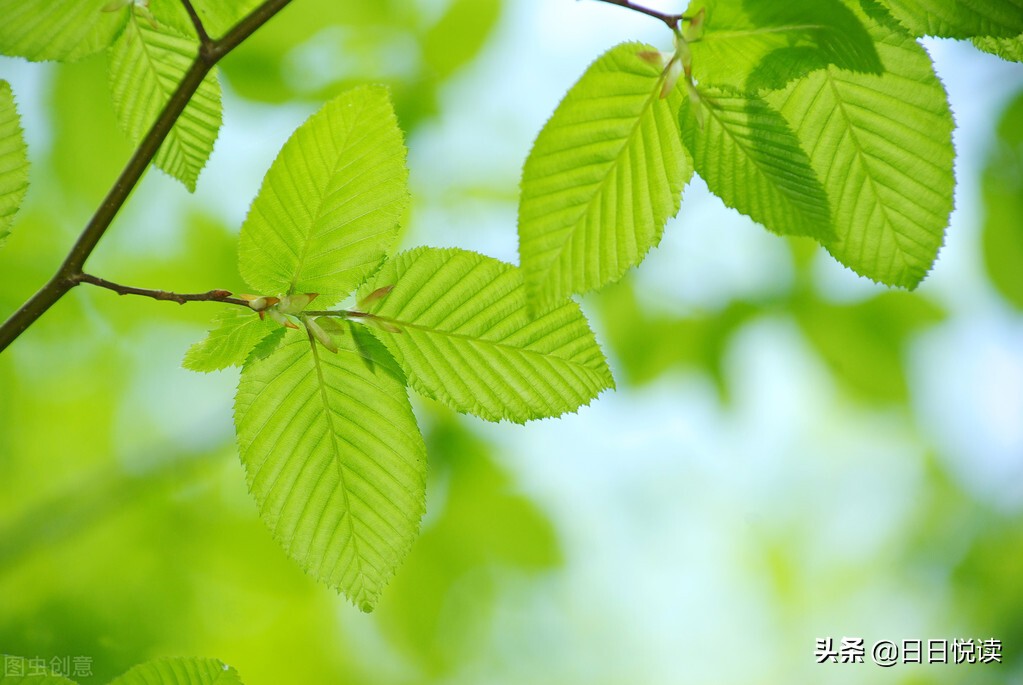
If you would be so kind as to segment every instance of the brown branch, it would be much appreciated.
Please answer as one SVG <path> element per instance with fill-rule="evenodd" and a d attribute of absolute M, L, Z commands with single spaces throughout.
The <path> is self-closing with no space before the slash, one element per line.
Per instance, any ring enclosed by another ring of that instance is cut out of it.
<path fill-rule="evenodd" d="M 658 19 L 674 30 L 678 29 L 681 23 L 686 17 L 682 14 L 669 14 L 641 6 L 635 4 L 629 0 L 597 0 L 622 7 Z"/>
<path fill-rule="evenodd" d="M 212 42 L 210 37 L 207 32 L 191 1 L 192 0 L 182 0 L 182 3 L 195 29 L 196 33 L 201 45 L 206 45 Z"/>
<path fill-rule="evenodd" d="M 291 0 L 266 0 L 221 38 L 202 43 L 198 54 L 184 77 L 74 245 L 65 260 L 51 280 L 17 310 L 0 327 L 0 353 L 4 350 L 66 293 L 81 282 L 83 266 L 148 167 L 168 134 L 203 80 L 216 63 L 289 4 Z"/>
<path fill-rule="evenodd" d="M 125 286 L 85 273 L 81 273 L 71 278 L 74 285 L 85 283 L 113 291 L 120 295 L 135 295 L 163 301 L 170 301 L 182 304 L 189 302 L 215 302 L 250 307 L 247 300 L 232 297 L 233 293 L 226 290 L 213 290 L 202 293 L 187 294 Z"/>

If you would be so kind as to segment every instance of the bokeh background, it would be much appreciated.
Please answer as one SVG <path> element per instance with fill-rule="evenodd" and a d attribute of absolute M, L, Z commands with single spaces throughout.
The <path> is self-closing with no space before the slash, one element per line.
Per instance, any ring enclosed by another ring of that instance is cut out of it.
<path fill-rule="evenodd" d="M 1023 683 L 1023 70 L 959 42 L 927 41 L 957 118 L 957 207 L 935 271 L 915 293 L 886 290 L 854 276 L 809 242 L 779 239 L 724 206 L 695 181 L 658 249 L 621 283 L 583 300 L 620 386 L 577 414 L 522 426 L 487 424 L 417 400 L 430 454 L 428 509 L 421 537 L 374 614 L 364 615 L 288 561 L 259 520 L 235 453 L 231 413 L 237 371 L 201 376 L 180 369 L 181 356 L 216 312 L 214 304 L 172 305 L 79 287 L 0 356 L 0 653 L 37 657 L 89 656 L 97 684 L 148 658 L 173 655 L 215 656 L 238 668 L 246 684 L 553 684 Z M 242 288 L 234 257 L 237 231 L 265 170 L 293 129 L 332 94 L 366 80 L 390 85 L 408 138 L 414 200 L 403 244 L 465 247 L 517 262 L 515 218 L 519 172 L 536 132 L 589 61 L 619 41 L 639 39 L 667 48 L 671 37 L 659 23 L 608 5 L 570 0 L 298 0 L 223 64 L 226 124 L 194 196 L 156 170 L 148 174 L 89 262 L 89 271 L 126 284 L 183 291 Z M 5 317 L 50 276 L 131 152 L 113 119 L 102 55 L 69 66 L 0 59 L 0 75 L 15 86 L 34 163 L 29 197 L 0 260 L 0 317 Z M 1002 665 L 817 665 L 814 641 L 824 637 L 874 640 L 996 638 L 1004 644 Z"/>

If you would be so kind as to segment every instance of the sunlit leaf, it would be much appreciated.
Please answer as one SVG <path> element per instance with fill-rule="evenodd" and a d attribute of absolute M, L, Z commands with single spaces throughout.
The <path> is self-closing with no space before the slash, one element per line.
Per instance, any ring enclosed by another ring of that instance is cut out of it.
<path fill-rule="evenodd" d="M 159 24 L 156 28 L 135 13 L 112 50 L 110 68 L 112 96 L 119 122 L 132 140 L 138 142 L 144 137 L 188 70 L 198 50 L 197 42 Z M 157 166 L 183 182 L 193 192 L 199 175 L 211 153 L 222 121 L 220 88 L 215 70 L 206 76 L 163 143 L 154 161 Z"/>
<path fill-rule="evenodd" d="M 807 151 L 831 201 L 837 239 L 825 245 L 838 260 L 860 274 L 885 284 L 913 288 L 923 279 L 937 256 L 951 210 L 954 186 L 952 134 L 953 124 L 944 89 L 935 75 L 930 58 L 914 39 L 871 22 L 871 30 L 878 39 L 878 49 L 888 72 L 882 76 L 853 73 L 832 68 L 815 73 L 769 98 L 792 124 Z"/>
<path fill-rule="evenodd" d="M 825 239 L 832 235 L 828 200 L 806 153 L 784 117 L 759 97 L 721 88 L 700 89 L 700 101 L 686 100 L 679 114 L 683 141 L 692 155 L 697 173 L 707 182 L 708 187 L 728 205 L 746 214 L 776 233 Z"/>
<path fill-rule="evenodd" d="M 1013 37 L 1023 33 L 1023 0 L 880 0 L 898 20 L 915 36 L 933 36 L 955 38 L 966 38 L 986 36 L 997 37 Z"/>
<path fill-rule="evenodd" d="M 574 293 L 583 293 L 617 280 L 659 242 L 665 222 L 679 211 L 681 190 L 692 174 L 692 167 L 678 137 L 677 111 L 682 97 L 676 88 L 661 100 L 661 69 L 637 56 L 651 47 L 631 42 L 613 48 L 593 63 L 568 93 L 537 138 L 524 167 L 519 212 L 519 252 L 532 308 L 538 310 L 555 306 Z"/>
<path fill-rule="evenodd" d="M 233 308 L 218 315 L 213 321 L 214 325 L 206 339 L 194 344 L 185 355 L 183 366 L 188 369 L 199 372 L 209 372 L 243 364 L 258 343 L 280 326 L 268 320 L 261 320 L 256 313 L 240 308 Z"/>
<path fill-rule="evenodd" d="M 702 85 L 726 85 L 750 91 L 779 88 L 811 71 L 833 65 L 843 69 L 880 74 L 882 66 L 870 35 L 854 14 L 838 0 L 695 0 L 686 12 L 691 16 L 703 8 L 707 11 L 703 36 L 691 45 L 693 56 L 693 73 Z"/>
<path fill-rule="evenodd" d="M 239 251 L 241 273 L 251 287 L 261 294 L 318 293 L 326 306 L 351 293 L 379 264 L 397 237 L 398 223 L 408 200 L 404 142 L 385 88 L 365 87 L 350 90 L 331 101 L 309 119 L 289 139 L 270 168 L 242 229 Z"/>
<path fill-rule="evenodd" d="M 393 290 L 369 306 L 368 311 L 389 325 L 370 329 L 390 348 L 413 388 L 454 408 L 493 421 L 504 419 L 519 422 L 571 412 L 614 385 L 607 364 L 578 306 L 569 302 L 534 319 L 528 315 L 521 273 L 511 265 L 467 251 L 421 248 L 400 254 L 388 261 L 363 289 L 367 294 L 379 287 L 394 284 Z"/>
<path fill-rule="evenodd" d="M 0 247 L 5 242 L 14 220 L 14 216 L 20 207 L 28 188 L 29 163 L 19 116 L 10 85 L 5 81 L 0 80 Z"/>
<path fill-rule="evenodd" d="M 108 685 L 243 685 L 235 669 L 215 659 L 185 658 L 166 658 L 148 662 L 137 666 L 112 681 Z"/>
<path fill-rule="evenodd" d="M 1019 62 L 1023 62 L 1023 34 L 1018 36 L 1006 38 L 978 37 L 971 40 L 978 48 L 982 50 L 998 56 L 1007 61 Z"/>
<path fill-rule="evenodd" d="M 249 361 L 243 369 L 234 409 L 240 452 L 250 488 L 265 522 L 289 555 L 314 577 L 340 590 L 363 611 L 372 610 L 382 590 L 410 548 L 425 507 L 425 448 L 407 397 L 403 374 L 377 342 L 373 354 L 376 363 L 369 369 L 349 336 L 339 337 L 340 352 L 332 354 L 311 340 L 305 331 L 290 330 L 278 350 L 265 359 Z"/>
<path fill-rule="evenodd" d="M 49 60 L 72 61 L 97 52 L 112 44 L 124 27 L 129 13 L 127 8 L 110 12 L 104 10 L 110 0 L 3 0 L 0 4 L 0 53 L 7 55 L 24 57 L 31 60 Z"/>

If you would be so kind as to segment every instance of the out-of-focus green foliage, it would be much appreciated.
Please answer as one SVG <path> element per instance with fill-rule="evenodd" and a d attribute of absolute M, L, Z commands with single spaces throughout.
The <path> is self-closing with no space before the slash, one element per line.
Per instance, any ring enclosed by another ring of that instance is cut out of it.
<path fill-rule="evenodd" d="M 992 282 L 1002 295 L 1017 308 L 1023 309 L 1023 197 L 1023 93 L 1019 93 L 1008 105 L 996 129 L 996 136 L 992 142 L 982 182 L 985 215 L 983 241 L 983 253 Z"/>

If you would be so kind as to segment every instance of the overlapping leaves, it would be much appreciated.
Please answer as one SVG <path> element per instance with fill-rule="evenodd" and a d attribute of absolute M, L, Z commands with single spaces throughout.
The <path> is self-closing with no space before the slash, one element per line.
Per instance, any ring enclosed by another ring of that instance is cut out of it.
<path fill-rule="evenodd" d="M 524 168 L 519 219 L 520 253 L 534 307 L 544 308 L 617 279 L 626 268 L 637 263 L 656 240 L 640 241 L 637 236 L 659 236 L 665 222 L 677 207 L 678 195 L 670 183 L 650 184 L 664 170 L 682 170 L 687 180 L 692 167 L 725 202 L 779 234 L 812 236 L 854 272 L 893 286 L 916 287 L 935 261 L 950 214 L 953 186 L 952 122 L 944 91 L 925 52 L 877 0 L 865 0 L 867 12 L 855 1 L 694 0 L 688 9 L 673 57 L 664 57 L 665 72 L 648 71 L 648 81 L 680 84 L 657 107 L 679 111 L 678 120 L 652 129 L 646 108 L 623 106 L 632 102 L 620 84 L 650 58 L 651 50 L 631 43 L 613 48 L 586 72 L 541 132 Z M 1014 31 L 1015 5 L 1016 0 L 986 14 L 991 36 L 996 17 L 1005 31 Z M 620 245 L 639 247 L 621 258 Z"/>
<path fill-rule="evenodd" d="M 273 535 L 307 572 L 345 593 L 360 609 L 371 610 L 415 538 L 425 505 L 425 449 L 405 386 L 487 419 L 523 421 L 573 411 L 612 384 L 604 359 L 578 307 L 567 304 L 534 321 L 526 315 L 523 279 L 515 267 L 464 251 L 420 249 L 383 261 L 395 240 L 408 195 L 404 144 L 387 93 L 381 88 L 363 86 L 330 101 L 295 132 L 273 164 L 243 226 L 239 251 L 241 272 L 256 295 L 250 301 L 268 320 L 262 323 L 252 312 L 221 316 L 209 337 L 189 350 L 185 365 L 203 372 L 245 362 L 234 407 L 239 447 L 251 491 Z M 359 310 L 313 310 L 311 304 L 330 306 L 361 286 Z"/>

